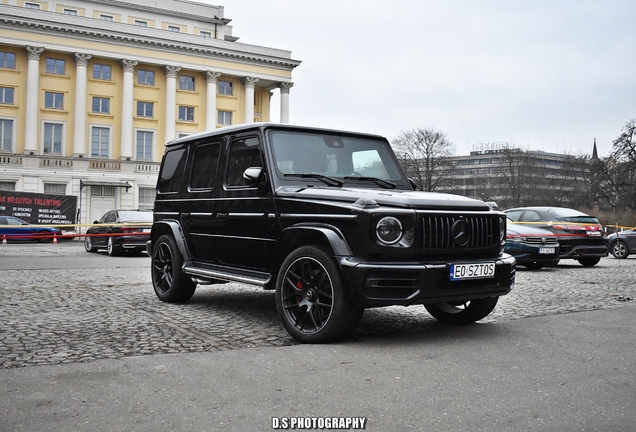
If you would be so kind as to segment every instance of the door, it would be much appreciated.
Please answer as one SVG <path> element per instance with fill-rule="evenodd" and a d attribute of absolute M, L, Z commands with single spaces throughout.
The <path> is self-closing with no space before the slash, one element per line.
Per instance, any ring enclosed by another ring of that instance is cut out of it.
<path fill-rule="evenodd" d="M 259 137 L 249 135 L 235 138 L 229 143 L 224 186 L 215 204 L 215 210 L 217 222 L 214 240 L 220 264 L 242 267 L 257 270 L 268 270 L 277 233 L 276 220 L 274 216 L 272 196 L 268 188 L 252 184 L 243 177 L 244 170 L 253 167 L 263 167 L 262 151 Z"/>

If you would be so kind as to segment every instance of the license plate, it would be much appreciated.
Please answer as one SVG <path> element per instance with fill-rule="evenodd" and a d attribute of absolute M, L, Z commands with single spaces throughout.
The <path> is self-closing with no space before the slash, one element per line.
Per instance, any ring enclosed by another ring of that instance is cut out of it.
<path fill-rule="evenodd" d="M 539 254 L 553 254 L 557 251 L 556 250 L 555 248 L 539 248 Z"/>
<path fill-rule="evenodd" d="M 495 274 L 495 263 L 483 263 L 479 264 L 450 264 L 450 280 L 453 281 L 470 279 L 489 278 L 493 278 Z"/>

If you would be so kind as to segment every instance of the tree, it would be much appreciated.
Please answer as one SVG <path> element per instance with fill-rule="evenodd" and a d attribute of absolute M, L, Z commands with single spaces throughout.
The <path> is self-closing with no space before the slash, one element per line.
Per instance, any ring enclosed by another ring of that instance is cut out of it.
<path fill-rule="evenodd" d="M 445 134 L 432 128 L 416 128 L 410 131 L 403 131 L 393 140 L 392 145 L 396 148 L 396 153 L 406 171 L 408 176 L 413 179 L 421 190 L 428 191 L 433 191 L 447 174 L 451 166 L 450 158 L 454 155 L 455 147 L 448 139 Z"/>
<path fill-rule="evenodd" d="M 636 119 L 632 119 L 624 126 L 621 133 L 613 142 L 613 150 L 610 159 L 612 163 L 611 165 L 608 160 L 606 171 L 611 182 L 615 201 L 614 208 L 627 208 L 636 209 Z"/>
<path fill-rule="evenodd" d="M 622 132 L 613 142 L 613 149 L 612 156 L 618 161 L 636 164 L 636 119 L 632 119 L 626 123 L 622 130 Z"/>

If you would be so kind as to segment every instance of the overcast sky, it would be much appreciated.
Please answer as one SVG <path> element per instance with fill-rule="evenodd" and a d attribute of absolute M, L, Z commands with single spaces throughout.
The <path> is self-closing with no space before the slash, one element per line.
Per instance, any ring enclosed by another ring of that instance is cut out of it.
<path fill-rule="evenodd" d="M 595 137 L 601 157 L 607 155 L 625 123 L 636 116 L 636 0 L 549 0 L 515 1 L 509 0 L 453 1 L 407 0 L 378 1 L 372 0 L 223 0 L 207 2 L 223 5 L 239 42 L 289 50 L 293 58 L 303 62 L 293 72 L 294 85 L 290 94 L 290 123 L 382 134 L 391 140 L 402 131 L 428 126 L 444 132 L 455 145 L 458 156 L 468 154 L 474 144 L 506 141 L 521 148 L 573 154 L 590 153 Z M 272 121 L 279 121 L 279 97 L 276 91 Z"/>

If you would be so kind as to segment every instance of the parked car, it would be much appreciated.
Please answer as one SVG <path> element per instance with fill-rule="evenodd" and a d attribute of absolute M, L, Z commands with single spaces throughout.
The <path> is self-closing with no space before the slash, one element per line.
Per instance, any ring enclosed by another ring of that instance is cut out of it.
<path fill-rule="evenodd" d="M 38 242 L 45 243 L 52 242 L 55 237 L 61 239 L 62 233 L 60 229 L 53 227 L 48 227 L 40 225 L 33 225 L 19 218 L 12 216 L 0 216 L 0 241 L 7 239 L 7 242 L 18 241 L 32 241 L 37 240 Z"/>
<path fill-rule="evenodd" d="M 630 253 L 636 253 L 636 230 L 624 230 L 626 231 L 621 231 L 611 234 L 607 238 L 610 251 L 614 257 L 620 259 L 627 258 Z"/>
<path fill-rule="evenodd" d="M 96 252 L 100 249 L 106 249 L 110 256 L 114 256 L 119 255 L 122 251 L 131 252 L 142 252 L 146 250 L 146 243 L 150 238 L 151 227 L 153 220 L 153 215 L 152 211 L 137 210 L 111 210 L 106 213 L 87 230 L 84 242 L 84 247 L 87 252 Z"/>
<path fill-rule="evenodd" d="M 524 207 L 505 210 L 504 213 L 514 222 L 548 230 L 557 235 L 560 246 L 560 259 L 575 259 L 582 265 L 587 267 L 596 265 L 600 259 L 608 255 L 607 239 L 604 234 L 603 229 L 597 218 L 573 209 L 560 207 Z"/>
<path fill-rule="evenodd" d="M 527 225 L 514 223 L 508 219 L 506 246 L 505 251 L 516 258 L 517 264 L 522 265 L 530 269 L 539 269 L 547 266 L 552 267 L 557 265 L 560 260 L 559 255 L 559 244 L 557 236 L 550 231 L 543 229 L 535 228 Z"/>
<path fill-rule="evenodd" d="M 151 277 L 156 297 L 165 302 L 185 302 L 191 298 L 198 284 L 211 284 L 237 281 L 275 290 L 275 302 L 284 327 L 299 342 L 320 343 L 344 338 L 356 329 L 366 308 L 393 305 L 422 305 L 439 321 L 464 325 L 485 318 L 496 306 L 499 296 L 507 294 L 514 287 L 516 259 L 505 253 L 506 215 L 490 209 L 486 203 L 462 196 L 414 191 L 387 139 L 381 136 L 279 124 L 255 123 L 228 127 L 179 138 L 167 144 L 158 177 L 155 217 L 148 249 L 151 259 Z"/>

